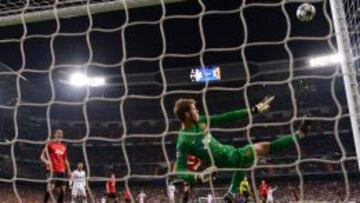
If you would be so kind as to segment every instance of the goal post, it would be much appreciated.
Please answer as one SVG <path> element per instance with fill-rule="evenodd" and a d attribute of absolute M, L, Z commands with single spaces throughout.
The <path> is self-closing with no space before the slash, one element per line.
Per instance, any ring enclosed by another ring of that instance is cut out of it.
<path fill-rule="evenodd" d="M 30 23 L 50 20 L 58 18 L 67 18 L 83 16 L 85 15 L 109 12 L 126 9 L 149 6 L 158 5 L 162 3 L 172 3 L 179 2 L 185 0 L 122 0 L 90 1 L 96 3 L 87 3 L 87 1 L 71 0 L 63 1 L 60 2 L 56 1 L 53 4 L 49 3 L 45 6 L 39 6 L 28 4 L 24 1 L 23 5 L 5 10 L 0 12 L 0 27 L 4 27 L 14 25 L 22 24 L 22 22 Z"/>
<path fill-rule="evenodd" d="M 335 0 L 330 0 L 331 11 L 334 24 L 335 34 L 339 52 L 342 58 L 341 63 L 342 76 L 343 78 L 346 94 L 348 106 L 350 121 L 351 119 L 351 124 L 356 152 L 358 165 L 360 171 L 360 106 L 359 83 L 357 79 L 357 74 L 356 65 L 355 61 L 357 56 L 353 53 L 353 48 L 350 39 L 349 27 L 353 30 L 354 26 L 352 21 L 346 17 L 344 2 L 346 3 L 347 0 L 343 1 Z M 351 19 L 355 18 L 359 18 L 360 16 L 356 16 L 358 12 L 356 13 L 350 13 Z"/>

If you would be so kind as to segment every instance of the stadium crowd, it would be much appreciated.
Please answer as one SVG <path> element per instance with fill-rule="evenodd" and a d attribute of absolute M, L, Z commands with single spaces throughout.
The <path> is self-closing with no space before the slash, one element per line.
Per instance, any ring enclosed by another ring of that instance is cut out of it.
<path fill-rule="evenodd" d="M 360 199 L 360 181 L 349 181 L 349 196 L 347 196 L 346 190 L 343 182 L 335 181 L 305 181 L 303 189 L 304 191 L 304 201 L 331 202 L 342 202 L 346 199 L 348 201 L 356 201 Z M 282 182 L 276 182 L 276 181 L 269 184 L 279 188 L 274 193 L 274 198 L 275 202 L 284 203 L 295 202 L 294 191 L 300 199 L 300 193 L 298 183 L 292 182 L 285 184 Z M 16 189 L 23 202 L 40 203 L 42 202 L 42 187 L 33 187 L 33 185 L 16 185 Z M 168 200 L 165 187 L 148 187 L 142 187 L 147 197 L 145 202 L 152 203 L 168 202 Z M 0 187 L 0 191 L 1 203 L 13 203 L 18 202 L 15 195 L 15 191 L 11 184 L 6 185 L 2 184 Z M 195 187 L 191 195 L 190 202 L 201 202 L 200 200 L 206 198 L 210 191 L 208 187 Z M 89 198 L 90 202 L 93 200 L 97 203 L 100 203 L 104 189 L 98 188 L 92 190 L 92 198 L 94 199 Z M 215 192 L 216 197 L 220 197 L 227 188 L 220 185 L 215 188 L 216 194 Z M 130 188 L 135 200 L 137 195 L 140 191 L 140 187 L 135 186 Z M 177 189 L 176 194 L 177 202 L 180 202 L 180 191 Z M 123 196 L 120 191 L 120 201 L 123 201 Z M 70 202 L 69 197 L 68 198 L 66 202 Z"/>

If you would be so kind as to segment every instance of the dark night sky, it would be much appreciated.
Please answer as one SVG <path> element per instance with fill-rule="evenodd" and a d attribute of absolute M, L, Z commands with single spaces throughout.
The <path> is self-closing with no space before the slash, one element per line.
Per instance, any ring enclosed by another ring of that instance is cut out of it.
<path fill-rule="evenodd" d="M 204 1 L 206 10 L 201 21 L 204 33 L 205 51 L 203 55 L 206 64 L 234 62 L 243 60 L 240 55 L 240 47 L 244 42 L 244 27 L 240 17 L 240 12 L 245 15 L 248 38 L 247 43 L 266 41 L 276 42 L 284 39 L 287 27 L 285 17 L 280 6 L 269 7 L 248 5 L 245 9 L 239 12 L 240 1 L 231 0 L 223 1 Z M 79 33 L 84 32 L 89 28 L 89 20 L 87 16 L 78 18 L 64 19 L 60 20 L 60 31 L 54 41 L 54 49 L 56 57 L 55 64 L 80 64 L 86 62 L 89 57 L 89 47 L 93 50 L 92 62 L 108 64 L 118 63 L 123 58 L 122 48 L 124 44 L 121 39 L 121 30 L 106 33 L 95 28 L 106 29 L 117 28 L 125 23 L 124 12 L 120 11 L 112 13 L 93 15 L 93 27 L 90 33 L 91 47 L 87 45 L 85 35 Z M 198 1 L 188 1 L 183 3 L 169 4 L 166 8 L 166 19 L 163 24 L 166 41 L 166 53 L 189 54 L 199 53 L 203 44 L 201 40 L 199 25 L 199 19 L 196 15 L 201 13 L 201 7 Z M 133 25 L 125 27 L 125 31 L 127 59 L 134 57 L 155 57 L 160 55 L 164 44 L 161 40 L 159 19 L 162 13 L 161 7 L 154 6 L 130 11 L 129 23 L 138 22 L 159 22 L 153 25 Z M 49 36 L 55 32 L 56 26 L 55 20 L 28 25 L 28 31 L 24 45 L 25 50 L 26 68 L 41 69 L 47 69 L 51 62 L 49 46 Z M 299 3 L 286 3 L 285 8 L 291 19 L 291 36 L 311 36 L 324 37 L 329 34 L 329 26 L 322 11 L 323 3 L 315 3 L 318 13 L 312 22 L 302 23 L 295 18 L 296 9 Z M 247 60 L 252 61 L 267 61 L 282 58 L 288 58 L 281 43 L 280 45 L 257 46 L 247 46 L 245 49 Z M 293 40 L 289 41 L 289 46 L 294 53 L 295 57 L 317 53 L 321 50 L 328 50 L 325 38 L 317 41 Z M 1 60 L 13 68 L 18 69 L 22 63 L 19 43 L 0 43 Z M 187 59 L 173 59 L 166 56 L 164 60 L 166 68 L 200 65 L 199 57 L 187 57 Z M 0 39 L 13 38 L 18 38 L 24 33 L 21 26 L 1 28 Z M 130 72 L 135 73 L 147 71 L 155 71 L 159 67 L 141 66 L 137 65 L 133 68 L 128 68 Z M 236 51 L 218 51 L 214 52 L 207 50 L 213 48 L 234 48 Z M 169 18 L 175 15 L 184 15 L 189 18 Z M 65 33 L 77 33 L 77 36 L 64 36 Z M 37 34 L 48 35 L 44 37 L 29 37 Z M 214 11 L 225 11 L 222 13 L 210 13 Z"/>

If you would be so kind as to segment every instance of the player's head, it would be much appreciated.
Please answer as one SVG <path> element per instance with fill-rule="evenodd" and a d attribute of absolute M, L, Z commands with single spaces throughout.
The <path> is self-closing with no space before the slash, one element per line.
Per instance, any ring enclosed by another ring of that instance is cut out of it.
<path fill-rule="evenodd" d="M 248 181 L 248 179 L 246 175 L 243 180 L 246 181 Z"/>
<path fill-rule="evenodd" d="M 185 99 L 181 98 L 176 101 L 174 107 L 174 112 L 177 117 L 183 122 L 189 122 L 187 121 L 196 122 L 199 120 L 199 112 L 197 108 L 196 107 L 196 101 L 192 99 Z"/>
<path fill-rule="evenodd" d="M 63 137 L 63 133 L 62 129 L 57 129 L 53 131 L 53 136 L 56 141 L 61 141 Z"/>
<path fill-rule="evenodd" d="M 265 184 L 265 180 L 261 180 L 263 181 L 260 183 Z"/>
<path fill-rule="evenodd" d="M 77 166 L 77 168 L 79 171 L 83 170 L 84 166 L 83 162 L 79 162 Z"/>
<path fill-rule="evenodd" d="M 112 172 L 110 172 L 108 176 L 109 178 L 114 179 L 115 179 L 115 174 Z"/>

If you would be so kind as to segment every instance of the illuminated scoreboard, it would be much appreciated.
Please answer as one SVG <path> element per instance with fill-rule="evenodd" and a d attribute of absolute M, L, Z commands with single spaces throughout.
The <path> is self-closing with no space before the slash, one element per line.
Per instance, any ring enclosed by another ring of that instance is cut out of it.
<path fill-rule="evenodd" d="M 201 82 L 212 81 L 216 81 L 221 79 L 221 71 L 219 66 L 205 66 L 207 67 L 203 67 L 191 69 L 190 76 L 191 83 L 192 82 Z"/>

